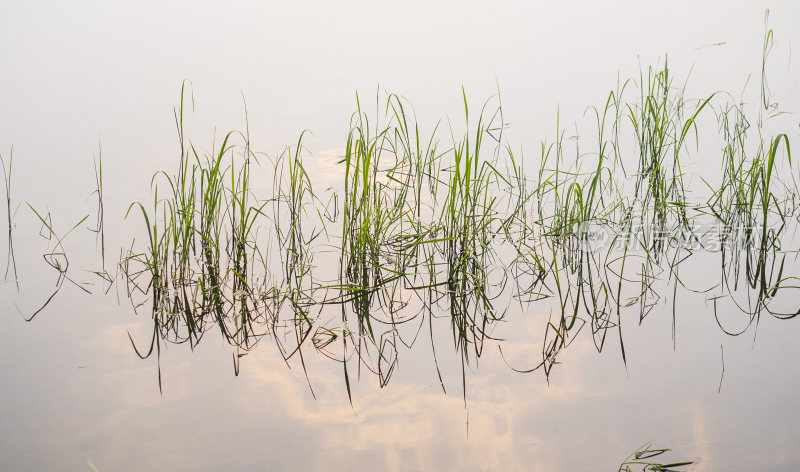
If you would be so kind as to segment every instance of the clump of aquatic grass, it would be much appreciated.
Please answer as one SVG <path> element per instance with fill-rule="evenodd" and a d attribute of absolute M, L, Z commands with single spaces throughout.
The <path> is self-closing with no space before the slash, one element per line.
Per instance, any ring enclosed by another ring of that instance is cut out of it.
<path fill-rule="evenodd" d="M 264 326 L 272 318 L 267 308 L 270 291 L 255 289 L 252 262 L 258 252 L 254 234 L 258 219 L 266 202 L 256 202 L 250 187 L 251 167 L 256 155 L 250 150 L 249 131 L 227 133 L 218 148 L 202 156 L 193 144 L 186 142 L 184 128 L 185 83 L 181 91 L 181 104 L 174 114 L 181 147 L 179 171 L 173 177 L 162 171 L 153 177 L 154 200 L 152 210 L 147 210 L 142 203 L 131 204 L 128 214 L 137 206 L 148 235 L 147 251 L 140 253 L 130 252 L 121 263 L 130 292 L 150 293 L 155 330 L 149 353 L 161 340 L 196 345 L 210 326 L 217 326 L 224 338 L 238 349 L 250 350 L 265 331 L 258 326 Z M 169 188 L 167 195 L 159 194 L 159 180 Z M 233 359 L 238 372 L 238 355 Z"/>
<path fill-rule="evenodd" d="M 693 464 L 693 461 L 661 462 L 656 462 L 657 458 L 671 451 L 670 449 L 665 449 L 653 448 L 651 444 L 646 444 L 634 453 L 627 457 L 619 466 L 618 472 L 633 472 L 639 470 L 643 472 L 678 472 L 687 466 Z"/>
<path fill-rule="evenodd" d="M 447 265 L 447 290 L 450 316 L 456 348 L 462 352 L 465 360 L 469 361 L 469 351 L 473 352 L 476 358 L 480 356 L 489 323 L 498 319 L 499 313 L 495 310 L 490 290 L 489 270 L 492 266 L 492 251 L 488 248 L 497 231 L 493 227 L 497 221 L 495 205 L 497 197 L 491 190 L 496 181 L 496 171 L 491 162 L 482 156 L 485 138 L 498 139 L 492 133 L 500 133 L 502 126 L 500 109 L 487 115 L 487 103 L 480 112 L 472 137 L 468 134 L 454 144 L 452 166 L 448 169 L 447 193 L 442 211 L 441 220 L 444 233 L 443 255 Z M 463 92 L 465 120 L 469 126 L 469 109 L 465 93 Z"/>
<path fill-rule="evenodd" d="M 561 354 L 585 327 L 590 327 L 597 351 L 603 351 L 609 333 L 618 332 L 622 358 L 626 359 L 622 330 L 623 311 L 638 309 L 640 324 L 666 298 L 664 287 L 672 289 L 674 335 L 680 264 L 692 254 L 681 246 L 694 238 L 692 223 L 695 214 L 712 214 L 726 228 L 743 228 L 746 253 L 734 257 L 730 249 L 723 250 L 723 282 L 736 289 L 740 272 L 754 294 L 756 314 L 788 283 L 779 237 L 792 207 L 775 169 L 784 151 L 790 161 L 787 134 L 765 141 L 753 157 L 744 153 L 744 135 L 749 124 L 737 107 L 726 111 L 723 179 L 708 202 L 692 203 L 682 167 L 691 139 L 700 144 L 699 116 L 717 94 L 691 101 L 673 84 L 667 63 L 641 71 L 638 94 L 631 102 L 626 95 L 635 83 L 620 80 L 600 107 L 586 109 L 594 127 L 586 153 L 586 138 L 567 136 L 557 115 L 555 140 L 542 144 L 537 176 L 527 177 L 525 160 L 503 138 L 502 102 L 487 101 L 475 120 L 462 89 L 466 130 L 458 133 L 450 127 L 452 146 L 440 147 L 437 124 L 429 135 L 422 131 L 408 101 L 395 94 L 377 99 L 375 115 L 365 113 L 357 96 L 341 167 L 344 180 L 341 194 L 334 193 L 324 211 L 304 162 L 304 134 L 272 161 L 272 194 L 259 197 L 255 188 L 261 155 L 251 149 L 250 129 L 230 132 L 208 152 L 201 152 L 184 132 L 185 83 L 174 115 L 180 141 L 180 163 L 176 174 L 160 172 L 152 180 L 153 202 L 132 204 L 128 214 L 139 213 L 147 233 L 146 249 L 134 253 L 135 244 L 121 263 L 131 293 L 140 292 L 150 304 L 155 328 L 148 356 L 164 342 L 197 344 L 206 332 L 216 328 L 236 349 L 234 363 L 265 336 L 273 336 L 285 360 L 297 354 L 304 367 L 303 351 L 308 345 L 342 363 L 349 395 L 351 362 L 375 374 L 383 387 L 397 368 L 399 352 L 414 343 L 427 318 L 435 361 L 434 318 L 443 316 L 452 329 L 453 343 L 463 365 L 476 362 L 508 307 L 497 300 L 511 292 L 522 311 L 553 303 L 543 334 L 541 366 L 547 376 Z M 334 281 L 320 277 L 315 257 L 334 240 L 339 262 Z M 96 165 L 99 233 L 103 226 L 102 157 Z M 341 310 L 341 322 L 320 321 L 333 310 Z M 341 223 L 329 234 L 324 218 Z M 625 164 L 628 153 L 635 158 L 635 172 Z"/>
<path fill-rule="evenodd" d="M 644 233 L 644 245 L 656 258 L 663 250 L 667 239 L 660 237 L 646 238 L 650 235 L 672 234 L 676 231 L 689 232 L 690 223 L 686 211 L 686 191 L 681 163 L 681 155 L 692 130 L 697 140 L 697 120 L 699 115 L 711 101 L 715 94 L 697 102 L 689 118 L 684 119 L 683 115 L 690 104 L 684 97 L 685 86 L 677 92 L 673 87 L 667 60 L 659 70 L 649 68 L 646 81 L 640 74 L 640 97 L 638 103 L 628 105 L 628 117 L 636 136 L 637 151 L 639 159 L 634 195 L 637 203 L 641 204 L 639 216 L 642 223 L 652 225 L 652 230 Z"/>
<path fill-rule="evenodd" d="M 456 349 L 461 355 L 462 365 L 480 357 L 492 323 L 502 318 L 503 312 L 494 308 L 494 299 L 497 295 L 492 293 L 492 284 L 502 286 L 504 279 L 492 282 L 491 278 L 495 252 L 490 248 L 501 224 L 496 208 L 498 196 L 493 190 L 497 188 L 498 172 L 493 164 L 494 154 L 488 159 L 484 155 L 487 151 L 484 139 L 488 139 L 499 150 L 503 126 L 501 106 L 493 110 L 489 108 L 490 102 L 486 102 L 481 109 L 473 131 L 469 131 L 470 116 L 466 93 L 462 90 L 465 122 L 468 130 L 460 140 L 453 137 L 452 159 L 449 166 L 444 169 L 446 191 L 440 217 L 442 235 L 440 244 L 445 270 L 444 300 L 449 317 Z"/>
<path fill-rule="evenodd" d="M 287 230 L 283 225 L 278 225 L 278 240 L 283 249 L 283 265 L 284 279 L 290 291 L 294 292 L 302 289 L 304 278 L 310 275 L 311 267 L 311 255 L 307 250 L 309 246 L 325 229 L 324 224 L 322 230 L 314 231 L 309 235 L 303 228 L 309 205 L 313 206 L 315 196 L 311 180 L 305 168 L 302 155 L 304 131 L 298 140 L 294 148 L 290 147 L 280 156 L 275 164 L 275 179 L 274 186 L 280 189 L 280 193 L 273 201 L 275 205 L 275 221 L 279 223 L 282 219 L 281 211 L 284 207 L 288 220 Z M 280 184 L 288 178 L 288 188 L 283 188 Z M 319 211 L 314 211 L 322 222 L 322 217 Z"/>
<path fill-rule="evenodd" d="M 251 184 L 251 174 L 254 164 L 258 164 L 257 156 L 251 149 L 249 123 L 245 103 L 245 133 L 239 133 L 241 154 L 230 161 L 230 185 L 225 189 L 223 197 L 227 201 L 223 205 L 226 211 L 228 220 L 227 247 L 227 257 L 230 268 L 226 275 L 230 281 L 230 288 L 233 308 L 236 314 L 231 333 L 234 337 L 236 346 L 247 350 L 253 347 L 253 343 L 263 332 L 255 326 L 271 319 L 271 314 L 265 311 L 265 292 L 254 285 L 257 281 L 252 263 L 258 251 L 255 235 L 259 218 L 268 202 L 259 200 L 254 194 Z"/>
<path fill-rule="evenodd" d="M 794 317 L 796 312 L 783 313 L 773 312 L 768 305 L 788 279 L 783 276 L 786 254 L 781 254 L 780 237 L 786 225 L 786 214 L 790 209 L 781 201 L 774 187 L 781 183 L 774 173 L 782 148 L 788 163 L 791 167 L 791 155 L 788 136 L 782 133 L 767 143 L 762 141 L 752 159 L 746 161 L 737 142 L 741 137 L 737 137 L 725 147 L 726 164 L 722 184 L 712 196 L 709 206 L 719 220 L 721 232 L 722 284 L 732 296 L 743 281 L 753 293 L 752 299 L 749 293 L 745 304 L 736 302 L 740 309 L 749 314 L 751 324 L 764 309 L 778 317 Z"/>
<path fill-rule="evenodd" d="M 718 114 L 721 129 L 725 143 L 722 155 L 722 179 L 718 186 L 708 184 L 712 191 L 707 203 L 707 209 L 718 222 L 721 262 L 721 285 L 736 306 L 751 317 L 747 326 L 758 320 L 761 311 L 766 311 L 778 317 L 794 317 L 796 312 L 774 312 L 768 307 L 781 288 L 795 288 L 788 282 L 796 277 L 783 276 L 786 256 L 782 251 L 780 238 L 786 226 L 788 215 L 793 212 L 796 205 L 793 201 L 795 193 L 779 176 L 777 169 L 787 169 L 791 176 L 791 153 L 788 135 L 783 133 L 764 140 L 762 125 L 762 112 L 769 109 L 773 116 L 780 113 L 775 103 L 770 102 L 769 88 L 766 83 L 766 59 L 772 44 L 772 31 L 768 29 L 765 35 L 762 68 L 761 99 L 756 131 L 755 152 L 749 152 L 751 123 L 744 110 L 744 105 L 726 105 Z M 741 284 L 747 296 L 741 301 L 736 298 Z M 744 331 L 728 332 L 717 317 L 722 329 L 731 334 L 739 334 Z M 714 297 L 714 309 L 717 314 L 717 301 L 719 297 Z M 785 155 L 785 165 L 780 164 Z"/>
<path fill-rule="evenodd" d="M 152 202 L 131 204 L 127 215 L 140 217 L 147 235 L 143 250 L 133 243 L 119 263 L 136 310 L 149 303 L 154 328 L 149 350 L 136 352 L 143 357 L 159 352 L 163 343 L 186 343 L 193 348 L 212 329 L 235 348 L 234 369 L 239 374 L 239 359 L 265 337 L 273 337 L 286 361 L 297 354 L 305 371 L 304 349 L 312 348 L 342 363 L 349 396 L 352 360 L 386 385 L 398 365 L 402 347 L 411 348 L 427 320 L 434 361 L 443 390 L 434 341 L 434 317 L 449 323 L 465 386 L 465 364 L 476 363 L 492 336 L 492 330 L 505 316 L 507 294 L 525 311 L 551 312 L 542 334 L 542 358 L 538 365 L 548 376 L 564 350 L 589 326 L 597 351 L 603 351 L 609 333 L 618 332 L 622 359 L 626 361 L 622 330 L 623 311 L 638 310 L 640 324 L 671 293 L 674 340 L 678 285 L 688 290 L 679 276 L 679 266 L 693 254 L 682 246 L 698 239 L 692 224 L 696 215 L 712 215 L 724 231 L 720 286 L 755 321 L 763 311 L 787 319 L 798 313 L 774 309 L 776 296 L 795 286 L 781 238 L 796 212 L 797 184 L 782 178 L 783 163 L 792 171 L 788 133 L 763 139 L 761 114 L 779 114 L 766 80 L 766 63 L 773 44 L 773 31 L 765 29 L 757 144 L 752 153 L 746 137 L 750 124 L 742 106 L 726 106 L 720 116 L 724 137 L 722 180 L 706 202 L 692 202 L 683 168 L 692 138 L 700 146 L 700 116 L 717 94 L 696 101 L 685 98 L 685 87 L 674 87 L 668 62 L 640 71 L 639 82 L 619 81 L 601 106 L 589 108 L 583 117 L 593 120 L 588 149 L 576 126 L 574 136 L 567 136 L 558 113 L 554 140 L 542 143 L 538 169 L 533 167 L 502 138 L 506 125 L 499 95 L 486 102 L 475 120 L 462 88 L 466 129 L 450 131 L 452 145 L 440 146 L 437 123 L 428 135 L 422 130 L 409 102 L 395 93 L 376 100 L 376 115 L 365 113 L 357 96 L 342 163 L 343 189 L 323 204 L 304 162 L 306 132 L 272 162 L 269 178 L 259 179 L 261 153 L 252 150 L 246 103 L 244 131 L 230 131 L 207 151 L 187 138 L 184 123 L 188 92 L 184 82 L 174 116 L 181 149 L 177 173 L 159 172 L 151 179 Z M 66 281 L 86 289 L 72 280 L 63 241 L 85 218 L 59 238 L 49 217 L 33 209 L 47 238 L 55 240 L 44 260 L 59 273 L 55 291 L 34 316 L 48 304 Z M 95 226 L 102 264 L 97 274 L 110 281 L 105 260 L 103 158 L 101 149 L 95 165 L 97 208 Z M 651 460 L 666 451 L 644 447 L 619 469 L 667 470 L 687 463 L 659 464 Z M 12 232 L 11 155 L 8 170 L 2 157 L 8 216 L 9 254 L 5 276 L 16 272 Z M 338 263 L 318 263 L 319 249 L 333 243 Z M 259 195 L 255 183 L 271 179 L 272 193 Z M 320 266 L 339 269 L 332 281 L 319 276 Z M 341 223 L 330 232 L 324 221 Z M 629 101 L 630 89 L 637 87 L 638 95 Z M 632 155 L 635 171 L 625 161 Z"/>
<path fill-rule="evenodd" d="M 595 153 L 581 154 L 576 136 L 575 164 L 564 167 L 564 134 L 557 119 L 555 142 L 549 145 L 542 144 L 538 187 L 535 192 L 539 218 L 536 222 L 543 232 L 548 262 L 543 264 L 538 256 L 533 257 L 544 276 L 537 278 L 527 292 L 542 296 L 557 295 L 560 312 L 548 321 L 545 333 L 541 366 L 548 376 L 559 352 L 567 346 L 587 323 L 591 326 L 597 350 L 602 350 L 608 329 L 619 325 L 619 321 L 610 320 L 614 313 L 619 319 L 620 305 L 618 295 L 615 300 L 608 274 L 610 250 L 603 257 L 600 237 L 605 236 L 610 225 L 621 218 L 621 214 L 627 210 L 614 175 L 618 169 L 624 171 L 619 154 L 619 125 L 625 105 L 622 98 L 627 81 L 609 93 L 603 109 L 591 108 L 596 127 L 597 149 Z M 587 162 L 592 170 L 584 171 L 581 165 Z"/>
<path fill-rule="evenodd" d="M 673 98 L 668 66 L 666 60 L 663 69 L 655 72 L 652 67 L 648 69 L 647 83 L 640 74 L 640 102 L 629 109 L 629 119 L 636 135 L 639 159 L 636 177 L 636 198 L 642 201 L 642 213 L 652 211 L 652 221 L 656 230 L 666 227 L 667 213 L 670 208 L 669 201 L 683 201 L 683 195 L 679 177 L 678 152 L 670 153 L 674 135 L 674 123 L 684 104 L 681 96 Z M 647 217 L 643 215 L 642 221 L 649 221 Z M 672 166 L 667 168 L 670 157 Z"/>
<path fill-rule="evenodd" d="M 275 287 L 273 299 L 273 329 L 279 349 L 286 360 L 298 353 L 305 372 L 302 345 L 311 333 L 314 326 L 309 311 L 315 304 L 313 295 L 318 286 L 312 278 L 313 254 L 309 249 L 315 240 L 327 232 L 321 212 L 316 208 L 315 203 L 319 203 L 313 189 L 311 181 L 303 162 L 303 138 L 307 132 L 302 132 L 294 147 L 289 147 L 273 162 L 274 176 L 273 188 L 278 192 L 271 199 L 277 241 L 280 247 L 283 276 L 279 286 Z M 291 320 L 291 330 L 294 335 L 294 347 L 287 349 L 277 335 L 277 327 L 284 305 L 288 306 L 293 315 Z M 322 223 L 321 228 L 312 227 L 310 231 L 306 227 L 309 212 L 315 214 Z M 319 335 L 312 339 L 316 348 L 322 350 L 326 345 Z M 332 335 L 329 342 L 333 342 L 338 336 L 330 330 Z"/>
<path fill-rule="evenodd" d="M 351 302 L 357 320 L 359 339 L 363 336 L 375 341 L 371 312 L 373 300 L 377 292 L 397 274 L 389 272 L 382 262 L 385 245 L 402 217 L 402 208 L 392 199 L 391 189 L 387 189 L 387 184 L 379 180 L 379 165 L 388 139 L 389 129 L 371 125 L 369 118 L 361 109 L 360 102 L 357 97 L 357 110 L 352 119 L 343 162 L 345 167 L 345 179 L 341 258 L 341 273 L 342 287 L 345 298 Z"/>
<path fill-rule="evenodd" d="M 309 215 L 324 219 L 303 160 L 303 136 L 274 161 L 273 196 L 258 200 L 249 184 L 256 155 L 250 148 L 249 132 L 226 134 L 221 146 L 204 155 L 183 141 L 183 105 L 175 115 L 181 141 L 181 164 L 177 176 L 158 175 L 170 188 L 165 198 L 155 185 L 155 206 L 149 212 L 139 205 L 151 239 L 148 252 L 129 257 L 144 266 L 160 338 L 194 345 L 208 328 L 215 325 L 236 348 L 249 349 L 266 333 L 272 332 L 286 360 L 297 353 L 304 367 L 303 348 L 309 338 L 315 349 L 343 363 L 345 382 L 350 393 L 349 359 L 377 376 L 382 387 L 396 369 L 400 346 L 411 347 L 417 335 L 405 340 L 401 326 L 416 318 L 421 328 L 427 316 L 433 344 L 433 318 L 443 313 L 450 322 L 454 343 L 463 365 L 478 360 L 495 321 L 502 319 L 507 306 L 496 306 L 511 273 L 517 287 L 513 297 L 525 308 L 551 296 L 557 302 L 544 329 L 541 366 L 548 376 L 560 354 L 588 325 L 598 352 L 603 350 L 610 330 L 617 330 L 623 359 L 622 313 L 637 304 L 640 324 L 663 298 L 662 284 L 672 288 L 674 337 L 680 264 L 692 254 L 681 246 L 692 239 L 692 212 L 714 214 L 727 224 L 762 221 L 761 209 L 779 202 L 772 175 L 778 139 L 752 163 L 732 149 L 726 156 L 722 185 L 706 205 L 690 203 L 681 163 L 691 136 L 699 143 L 698 117 L 715 95 L 695 101 L 685 99 L 683 90 L 675 90 L 667 64 L 641 75 L 640 96 L 632 103 L 625 99 L 628 80 L 609 93 L 602 107 L 588 109 L 595 126 L 596 148 L 582 153 L 577 135 L 567 139 L 557 116 L 555 141 L 542 146 L 537 180 L 526 177 L 524 164 L 503 140 L 502 106 L 492 109 L 487 101 L 474 124 L 462 89 L 468 131 L 458 138 L 451 125 L 452 147 L 440 151 L 436 125 L 427 139 L 405 100 L 394 94 L 378 102 L 375 116 L 365 113 L 357 96 L 342 164 L 344 179 L 339 233 L 329 234 L 325 225 L 308 227 Z M 328 285 L 315 276 L 314 247 L 316 239 L 340 238 L 338 281 Z M 767 299 L 783 276 L 781 266 L 771 275 L 763 256 L 742 262 L 751 268 L 748 283 L 763 278 L 759 298 Z M 280 255 L 280 270 L 275 273 L 270 251 L 255 240 L 266 203 L 273 205 L 272 222 Z M 617 175 L 626 175 L 622 127 L 630 122 L 637 165 L 631 189 Z M 322 324 L 311 310 L 322 312 L 334 304 L 341 310 L 341 326 Z M 768 232 L 752 239 L 777 248 L 777 233 Z M 606 246 L 593 247 L 598 231 L 610 234 Z M 285 347 L 277 333 L 283 326 L 294 339 Z M 566 139 L 575 141 L 574 159 L 566 159 Z M 509 243 L 511 261 L 504 260 L 501 245 Z M 341 346 L 341 355 L 333 354 L 332 346 Z M 737 146 L 735 133 L 730 135 L 731 146 Z M 752 209 L 740 204 L 747 198 Z"/>
<path fill-rule="evenodd" d="M 496 286 L 501 293 L 504 276 L 491 281 L 491 271 L 495 264 L 492 243 L 503 223 L 498 217 L 499 182 L 510 183 L 510 179 L 500 174 L 496 163 L 502 132 L 501 108 L 489 115 L 485 104 L 475 128 L 460 139 L 453 138 L 453 148 L 439 153 L 435 126 L 430 138 L 424 139 L 415 118 L 406 112 L 406 102 L 397 95 L 389 95 L 386 102 L 387 123 L 382 126 L 363 112 L 359 101 L 352 122 L 344 158 L 345 178 L 340 280 L 342 319 L 347 324 L 350 312 L 355 314 L 356 329 L 343 339 L 346 359 L 348 338 L 353 338 L 354 352 L 360 362 L 378 375 L 384 386 L 395 366 L 398 343 L 406 344 L 397 328 L 413 319 L 427 316 L 432 331 L 432 317 L 442 309 L 451 321 L 455 345 L 465 363 L 480 356 L 488 325 L 499 317 L 492 304 L 491 288 Z M 483 141 L 488 135 L 495 146 L 492 159 L 486 159 Z M 419 311 L 399 316 L 409 304 L 420 307 Z M 332 336 L 328 330 L 320 339 L 320 345 L 327 346 Z M 467 120 L 470 125 L 466 94 L 462 92 Z M 522 205 L 518 204 L 513 211 L 522 212 Z M 349 389 L 349 379 L 345 360 L 345 374 Z"/>
<path fill-rule="evenodd" d="M 393 337 L 397 335 L 395 313 L 406 304 L 397 298 L 398 284 L 403 280 L 417 253 L 418 243 L 426 233 L 419 218 L 422 210 L 421 192 L 422 174 L 418 174 L 426 165 L 425 159 L 435 152 L 435 146 L 429 145 L 424 155 L 421 151 L 421 141 L 418 127 L 414 121 L 413 133 L 401 99 L 391 94 L 386 103 L 387 124 L 382 126 L 377 118 L 373 122 L 363 110 L 357 95 L 357 111 L 353 114 L 343 160 L 345 176 L 340 261 L 340 284 L 343 323 L 348 323 L 348 306 L 352 308 L 357 326 L 354 347 L 361 365 L 377 372 L 384 386 L 393 370 L 394 360 L 396 353 Z M 374 366 L 368 364 L 368 346 L 376 346 L 378 363 Z M 375 323 L 387 327 L 385 332 L 379 331 Z M 347 337 L 343 337 L 343 348 L 347 353 Z M 347 365 L 345 361 L 344 367 L 347 380 Z"/>
<path fill-rule="evenodd" d="M 752 228 L 754 222 L 750 219 L 753 213 L 746 211 L 750 206 L 750 192 L 748 188 L 751 184 L 757 182 L 756 173 L 758 166 L 751 165 L 748 171 L 747 134 L 751 124 L 740 107 L 728 105 L 720 112 L 720 126 L 725 142 L 722 158 L 722 179 L 718 188 L 714 188 L 707 205 L 710 212 L 728 228 Z"/>

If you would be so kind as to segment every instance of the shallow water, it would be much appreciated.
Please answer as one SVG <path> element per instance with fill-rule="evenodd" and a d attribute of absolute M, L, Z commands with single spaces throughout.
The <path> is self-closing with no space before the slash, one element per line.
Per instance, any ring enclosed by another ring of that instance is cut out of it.
<path fill-rule="evenodd" d="M 714 316 L 711 287 L 719 280 L 719 252 L 699 252 L 679 270 L 690 291 L 657 284 L 658 302 L 641 324 L 636 306 L 623 313 L 625 363 L 613 329 L 599 354 L 587 325 L 559 355 L 547 379 L 542 372 L 516 373 L 540 363 L 547 319 L 558 310 L 556 300 L 520 304 L 501 296 L 497 306 L 509 307 L 502 322 L 494 323 L 482 356 L 463 371 L 448 319 L 439 312 L 429 332 L 426 320 L 412 349 L 400 348 L 391 381 L 382 389 L 376 376 L 350 363 L 352 407 L 340 363 L 306 349 L 304 370 L 296 356 L 285 363 L 273 339 L 265 338 L 239 361 L 239 376 L 234 376 L 233 349 L 214 331 L 195 347 L 165 344 L 160 355 L 161 393 L 155 356 L 140 361 L 127 336 L 146 347 L 153 329 L 148 309 L 134 313 L 122 283 L 110 288 L 86 271 L 100 269 L 92 218 L 65 240 L 76 280 L 92 282 L 89 295 L 69 283 L 32 322 L 23 321 L 52 293 L 57 278 L 42 256 L 54 243 L 41 238 L 41 224 L 24 203 L 52 212 L 54 228 L 62 232 L 95 209 L 93 159 L 102 143 L 108 267 L 118 260 L 119 249 L 145 237 L 139 219 L 123 218 L 130 202 L 149 199 L 150 177 L 159 170 L 175 173 L 179 155 L 172 111 L 182 79 L 191 78 L 196 105 L 190 136 L 200 149 L 209 152 L 228 130 L 244 127 L 240 91 L 246 96 L 254 149 L 275 156 L 308 127 L 309 171 L 318 189 L 341 185 L 343 148 L 356 89 L 372 110 L 375 87 L 409 97 L 423 126 L 450 115 L 455 129 L 462 129 L 460 85 L 464 85 L 475 107 L 500 88 L 510 144 L 530 161 L 538 154 L 538 141 L 554 135 L 556 107 L 568 136 L 592 132 L 583 107 L 601 104 L 620 76 L 633 76 L 668 53 L 671 71 L 681 83 L 694 65 L 686 94 L 698 98 L 720 89 L 737 96 L 753 74 L 743 96 L 757 103 L 764 8 L 771 7 L 770 26 L 776 31 L 769 86 L 785 114 L 769 122 L 770 129 L 786 131 L 793 143 L 800 137 L 798 71 L 790 49 L 800 38 L 792 25 L 799 8 L 788 2 L 732 8 L 688 3 L 655 9 L 626 5 L 571 4 L 543 11 L 508 5 L 487 12 L 484 3 L 434 6 L 423 17 L 397 5 L 316 5 L 312 15 L 294 6 L 235 5 L 220 12 L 198 4 L 152 14 L 145 6 L 120 10 L 99 4 L 81 11 L 59 5 L 10 7 L 0 24 L 16 42 L 0 45 L 9 72 L 0 79 L 0 150 L 5 158 L 14 145 L 15 248 L 21 290 L 10 281 L 0 285 L 1 388 L 0 467 L 4 470 L 280 469 L 412 470 L 613 470 L 643 443 L 672 448 L 671 458 L 696 462 L 689 470 L 791 470 L 799 457 L 792 443 L 800 428 L 793 401 L 800 386 L 796 319 L 780 320 L 765 314 L 741 336 L 725 335 Z M 712 135 L 687 162 L 692 191 L 702 196 L 700 181 L 718 170 L 719 143 Z M 785 274 L 797 274 L 795 227 L 790 224 L 783 232 L 782 249 L 789 252 Z M 745 328 L 749 317 L 720 300 L 720 312 L 726 329 Z M 328 306 L 318 317 L 321 324 L 335 325 L 341 308 Z M 789 290 L 773 306 L 796 312 L 796 299 Z M 268 165 L 252 177 L 256 187 L 270 185 Z M 317 257 L 321 271 L 337 272 L 323 261 L 338 260 L 338 254 Z M 412 339 L 418 327 L 403 326 L 403 339 Z M 703 128 L 717 131 L 713 118 Z"/>

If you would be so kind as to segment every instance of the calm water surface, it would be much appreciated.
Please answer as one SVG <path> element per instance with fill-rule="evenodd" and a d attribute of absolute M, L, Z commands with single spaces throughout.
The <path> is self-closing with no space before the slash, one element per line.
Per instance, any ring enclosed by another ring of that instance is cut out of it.
<path fill-rule="evenodd" d="M 557 109 L 567 137 L 592 133 L 586 105 L 602 106 L 619 77 L 633 77 L 667 57 L 677 83 L 689 78 L 686 95 L 699 98 L 721 89 L 749 103 L 758 103 L 765 9 L 771 9 L 769 26 L 776 31 L 768 86 L 785 114 L 770 121 L 768 130 L 785 132 L 794 145 L 800 137 L 800 71 L 792 51 L 800 42 L 798 6 L 787 2 L 637 4 L 568 2 L 560 6 L 443 2 L 435 5 L 364 3 L 291 5 L 234 3 L 224 8 L 210 4 L 68 5 L 56 2 L 2 6 L 0 24 L 6 39 L 0 43 L 0 152 L 6 159 L 14 146 L 13 209 L 19 292 L 11 278 L 0 286 L 0 470 L 374 470 L 613 470 L 642 444 L 673 448 L 671 459 L 695 461 L 690 471 L 794 470 L 800 456 L 793 442 L 800 432 L 797 320 L 763 316 L 740 336 L 725 335 L 713 313 L 720 268 L 719 252 L 700 252 L 679 269 L 687 289 L 657 284 L 653 309 L 641 324 L 637 308 L 623 313 L 625 363 L 616 332 L 609 334 L 602 353 L 598 353 L 589 327 L 577 335 L 550 372 L 517 373 L 540 363 L 546 322 L 558 309 L 557 299 L 519 304 L 504 292 L 496 304 L 508 308 L 503 321 L 494 324 L 480 360 L 463 368 L 447 317 L 402 327 L 403 340 L 419 337 L 411 349 L 400 348 L 392 380 L 382 389 L 376 376 L 351 365 L 352 406 L 340 364 L 307 348 L 304 369 L 296 357 L 285 363 L 273 339 L 266 338 L 239 360 L 239 376 L 234 375 L 233 349 L 213 331 L 195 348 L 167 343 L 160 353 L 162 392 L 155 357 L 138 359 L 127 336 L 146 346 L 153 330 L 149 311 L 134 312 L 122 283 L 108 288 L 88 271 L 99 269 L 91 218 L 66 239 L 74 277 L 92 296 L 69 283 L 31 323 L 23 320 L 52 294 L 57 278 L 42 256 L 55 244 L 42 238 L 41 224 L 25 203 L 51 212 L 54 226 L 63 232 L 95 209 L 93 160 L 101 142 L 105 177 L 106 258 L 113 267 L 121 249 L 146 238 L 138 219 L 123 217 L 131 201 L 150 199 L 150 177 L 159 170 L 175 173 L 179 155 L 172 108 L 183 80 L 190 78 L 195 99 L 191 137 L 200 150 L 209 152 L 228 130 L 244 128 L 242 94 L 246 96 L 253 147 L 274 157 L 308 128 L 306 163 L 316 185 L 332 194 L 343 181 L 342 158 L 356 91 L 373 106 L 376 91 L 398 92 L 412 102 L 421 125 L 428 128 L 449 116 L 460 126 L 462 84 L 476 106 L 500 89 L 509 130 L 505 139 L 535 170 L 540 140 L 553 138 Z M 702 179 L 719 171 L 720 140 L 707 139 L 685 164 L 693 195 L 704 196 Z M 795 220 L 783 231 L 782 248 L 787 254 L 784 276 L 797 276 Z M 718 306 L 723 325 L 733 331 L 747 326 L 748 317 L 722 299 Z M 797 295 L 787 291 L 773 306 L 797 312 Z M 269 184 L 274 176 L 264 167 L 252 177 L 256 185 Z M 318 313 L 322 323 L 332 323 L 341 312 L 337 306 Z M 321 267 L 339 257 L 322 254 L 316 261 Z M 704 127 L 716 136 L 717 122 L 710 116 Z"/>

